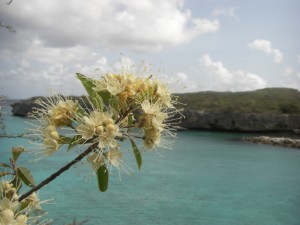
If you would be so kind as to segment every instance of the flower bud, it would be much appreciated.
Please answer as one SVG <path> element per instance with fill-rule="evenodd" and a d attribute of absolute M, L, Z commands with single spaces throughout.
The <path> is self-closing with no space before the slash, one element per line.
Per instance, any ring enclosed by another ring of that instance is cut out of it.
<path fill-rule="evenodd" d="M 109 123 L 106 127 L 106 131 L 111 134 L 115 133 L 117 130 L 117 129 L 116 125 L 110 124 Z"/>
<path fill-rule="evenodd" d="M 97 134 L 101 134 L 104 130 L 103 126 L 97 126 L 96 128 L 96 132 Z"/>
<path fill-rule="evenodd" d="M 5 190 L 10 190 L 8 189 L 12 188 L 12 184 L 11 184 L 7 181 L 3 181 L 5 182 L 1 183 L 1 187 Z"/>
<path fill-rule="evenodd" d="M 59 135 L 57 131 L 52 131 L 50 134 L 51 138 L 55 139 L 53 140 L 58 140 L 59 139 Z"/>
<path fill-rule="evenodd" d="M 103 125 L 107 125 L 106 126 L 110 124 L 114 124 L 114 120 L 111 118 L 106 118 L 103 123 L 105 124 Z"/>
<path fill-rule="evenodd" d="M 24 225 L 26 225 L 27 221 L 28 217 L 27 219 L 27 216 L 23 215 L 19 215 L 16 219 L 17 224 Z"/>
<path fill-rule="evenodd" d="M 14 215 L 13 211 L 9 209 L 5 209 L 4 212 L 3 210 L 1 216 L 3 224 L 12 224 L 12 223 L 14 219 Z"/>

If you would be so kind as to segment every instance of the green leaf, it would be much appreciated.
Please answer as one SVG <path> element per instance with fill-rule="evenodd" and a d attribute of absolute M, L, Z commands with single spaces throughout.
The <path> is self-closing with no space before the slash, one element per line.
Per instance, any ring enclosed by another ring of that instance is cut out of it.
<path fill-rule="evenodd" d="M 101 91 L 99 91 L 97 92 L 99 96 L 102 96 L 100 97 L 104 100 L 102 101 L 109 102 L 107 101 L 111 100 L 112 95 L 110 94 L 111 93 L 105 90 Z"/>
<path fill-rule="evenodd" d="M 26 185 L 31 187 L 34 186 L 35 186 L 32 174 L 31 173 L 27 168 L 23 167 L 18 167 L 17 170 L 17 175 Z"/>
<path fill-rule="evenodd" d="M 139 170 L 140 170 L 142 163 L 142 156 L 134 141 L 132 140 L 130 140 L 131 142 L 132 147 L 135 157 Z"/>
<path fill-rule="evenodd" d="M 61 144 L 69 144 L 72 140 L 74 138 L 63 136 L 61 135 L 58 140 L 58 143 Z"/>
<path fill-rule="evenodd" d="M 2 167 L 11 168 L 11 166 L 7 164 L 4 163 L 0 163 L 0 167 Z"/>
<path fill-rule="evenodd" d="M 19 157 L 20 156 L 23 151 L 24 153 L 24 148 L 20 146 L 18 147 L 13 147 L 12 150 L 12 156 L 15 163 Z"/>
<path fill-rule="evenodd" d="M 91 81 L 93 80 L 89 78 L 82 74 L 78 73 L 76 73 L 76 77 L 80 80 L 87 92 L 89 96 L 93 95 L 94 92 L 93 87 L 95 87 L 95 85 L 93 81 Z"/>
<path fill-rule="evenodd" d="M 102 99 L 98 93 L 94 92 L 93 94 L 89 96 L 89 97 L 91 101 L 97 109 L 103 110 L 104 104 Z"/>
<path fill-rule="evenodd" d="M 83 140 L 81 135 L 77 135 L 73 137 L 70 141 L 68 147 L 68 151 L 72 149 L 71 148 L 75 147 L 77 144 L 81 144 L 85 141 Z"/>
<path fill-rule="evenodd" d="M 131 126 L 133 122 L 133 114 L 129 114 L 128 117 L 128 126 Z"/>
<path fill-rule="evenodd" d="M 7 172 L 0 172 L 0 177 L 1 177 L 12 174 L 13 173 Z"/>
<path fill-rule="evenodd" d="M 108 170 L 105 165 L 101 165 L 97 171 L 96 174 L 97 172 L 98 186 L 98 187 L 101 192 L 105 192 L 107 190 L 108 186 L 108 179 L 109 173 L 108 175 Z"/>
<path fill-rule="evenodd" d="M 68 144 L 68 151 L 72 148 L 76 146 L 77 144 L 81 144 L 84 143 L 84 140 L 83 140 L 81 135 L 76 135 L 73 137 L 60 136 L 59 140 L 58 141 L 59 144 Z"/>
<path fill-rule="evenodd" d="M 78 73 L 77 72 L 76 76 L 81 82 L 86 90 L 89 96 L 90 101 L 92 102 L 97 109 L 103 110 L 103 106 L 104 106 L 102 98 L 93 88 L 95 87 L 95 85 L 92 79 L 89 78 L 82 74 Z"/>

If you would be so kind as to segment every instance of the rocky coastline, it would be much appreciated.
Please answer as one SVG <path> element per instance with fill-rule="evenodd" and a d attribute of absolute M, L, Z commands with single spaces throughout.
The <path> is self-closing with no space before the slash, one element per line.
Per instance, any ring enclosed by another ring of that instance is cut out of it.
<path fill-rule="evenodd" d="M 29 99 L 25 99 L 23 100 L 17 101 L 11 104 L 12 110 L 13 115 L 16 116 L 24 117 L 28 117 L 31 112 L 36 108 L 40 108 L 41 106 L 35 102 L 39 99 L 47 100 L 46 99 L 45 97 L 38 96 L 40 97 L 33 97 Z M 85 108 L 89 106 L 89 104 L 85 97 L 84 97 L 71 96 L 67 98 L 70 99 L 78 101 L 81 106 Z"/>
<path fill-rule="evenodd" d="M 242 139 L 243 141 L 255 143 L 260 144 L 265 144 L 277 146 L 282 146 L 292 148 L 300 148 L 300 139 L 296 139 L 284 137 L 275 137 L 263 136 L 260 136 L 256 137 L 247 137 Z"/>
<path fill-rule="evenodd" d="M 225 131 L 242 132 L 262 132 L 285 131 L 291 131 L 300 130 L 300 114 L 286 114 L 252 113 L 230 112 L 209 112 L 192 110 L 188 109 L 184 109 L 182 112 L 183 118 L 181 119 L 181 123 L 177 126 L 186 129 L 209 130 Z M 38 96 L 33 98 L 19 101 L 12 104 L 12 112 L 15 116 L 19 116 L 26 117 L 34 108 L 38 108 L 40 106 L 35 103 Z M 84 98 L 80 97 L 72 97 L 73 100 L 78 100 L 80 104 L 86 107 L 89 103 L 84 102 Z"/>
<path fill-rule="evenodd" d="M 250 132 L 254 133 L 259 132 L 291 132 L 300 131 L 300 114 L 282 114 L 254 113 L 228 112 L 209 112 L 184 109 L 181 113 L 185 117 L 181 119 L 181 123 L 177 126 L 179 130 L 186 130 L 190 129 L 197 130 L 225 131 L 226 132 Z M 284 137 L 278 137 L 261 136 L 257 137 L 248 137 L 241 139 L 243 141 L 261 144 L 265 144 L 289 147 L 292 148 L 300 148 L 300 139 Z M 38 97 L 35 97 L 30 99 L 18 101 L 11 104 L 12 109 L 12 113 L 16 116 L 26 117 L 35 108 L 41 107 L 35 103 Z M 82 106 L 86 107 L 89 104 L 81 97 L 70 97 L 74 100 L 78 100 Z"/>
<path fill-rule="evenodd" d="M 186 109 L 182 113 L 185 117 L 182 121 L 180 125 L 185 128 L 190 129 L 213 130 L 224 131 L 247 132 L 257 132 L 290 131 L 300 130 L 300 114 L 279 114 L 257 113 L 251 113 L 229 112 L 212 112 L 198 111 Z"/>

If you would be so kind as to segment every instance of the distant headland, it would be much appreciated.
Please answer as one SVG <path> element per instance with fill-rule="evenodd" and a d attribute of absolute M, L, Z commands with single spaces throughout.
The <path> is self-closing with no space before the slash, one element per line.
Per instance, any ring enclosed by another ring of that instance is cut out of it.
<path fill-rule="evenodd" d="M 182 108 L 182 113 L 185 117 L 180 124 L 181 127 L 187 129 L 213 130 L 226 131 L 251 132 L 288 131 L 296 131 L 300 130 L 300 93 L 297 89 L 283 88 L 266 88 L 261 90 L 242 92 L 217 92 L 209 91 L 193 93 L 175 94 L 183 105 L 177 106 Z M 31 112 L 33 108 L 38 106 L 35 102 L 37 98 L 44 98 L 42 97 L 35 97 L 25 100 L 17 101 L 12 104 L 12 113 L 17 116 L 26 116 Z M 72 99 L 77 99 L 80 104 L 86 105 L 82 97 L 72 97 Z"/>

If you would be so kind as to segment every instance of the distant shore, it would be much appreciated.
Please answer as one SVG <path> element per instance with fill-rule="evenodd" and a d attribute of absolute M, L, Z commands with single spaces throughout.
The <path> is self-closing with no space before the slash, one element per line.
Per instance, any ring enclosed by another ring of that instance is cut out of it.
<path fill-rule="evenodd" d="M 275 137 L 263 136 L 259 136 L 257 137 L 247 137 L 242 139 L 243 141 L 255 143 L 260 144 L 265 144 L 277 146 L 281 146 L 291 148 L 295 148 L 300 149 L 300 139 L 296 139 L 284 137 Z"/>
<path fill-rule="evenodd" d="M 177 126 L 183 129 L 210 130 L 230 132 L 292 132 L 296 130 L 300 130 L 300 93 L 297 89 L 283 88 L 266 88 L 260 90 L 244 92 L 214 92 L 210 91 L 193 93 L 175 94 L 179 98 L 179 102 L 184 103 L 176 107 L 183 107 L 181 112 L 184 117 Z M 30 111 L 35 107 L 39 107 L 35 102 L 37 98 L 45 98 L 43 97 L 34 97 L 29 99 L 12 102 L 12 113 L 17 116 L 27 116 Z M 83 97 L 78 97 L 74 96 L 70 97 L 86 107 L 88 104 Z"/>

